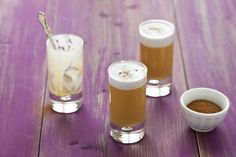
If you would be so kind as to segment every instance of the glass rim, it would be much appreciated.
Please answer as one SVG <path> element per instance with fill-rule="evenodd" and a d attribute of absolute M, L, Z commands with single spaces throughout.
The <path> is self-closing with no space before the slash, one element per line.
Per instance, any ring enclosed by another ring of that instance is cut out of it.
<path fill-rule="evenodd" d="M 150 39 L 164 39 L 169 37 L 173 35 L 174 35 L 175 31 L 175 25 L 172 23 L 168 21 L 160 19 L 150 19 L 152 20 L 147 20 L 140 23 L 138 28 L 139 30 L 139 35 Z M 166 34 L 161 36 L 155 36 L 149 35 L 145 33 L 144 34 L 143 27 L 146 24 L 152 23 L 156 23 L 156 22 L 160 23 L 164 23 L 167 24 L 172 27 L 172 30 Z"/>
<path fill-rule="evenodd" d="M 52 39 L 58 36 L 61 36 L 66 35 L 74 37 L 79 40 L 79 43 L 81 44 L 76 43 L 76 50 L 75 48 L 72 52 L 74 51 L 76 51 L 82 47 L 83 47 L 84 43 L 84 40 L 79 35 L 68 33 L 61 33 L 63 34 L 58 34 L 52 35 Z M 53 51 L 57 51 L 59 50 L 55 50 L 52 45 L 49 39 L 46 40 L 46 45 L 47 49 L 52 49 Z M 71 52 L 70 50 L 64 50 L 66 51 L 61 51 L 64 52 Z"/>
<path fill-rule="evenodd" d="M 136 79 L 144 78 L 148 76 L 147 75 L 148 70 L 145 64 L 139 61 L 133 60 L 119 60 L 121 61 L 116 61 L 110 64 L 107 70 L 108 72 L 108 77 L 110 77 L 115 80 L 121 82 L 123 81 L 113 76 L 110 71 L 112 70 L 110 70 L 115 64 L 124 63 L 133 63 L 140 66 L 144 68 L 144 74 L 141 74 L 136 77 Z M 128 81 L 124 81 L 127 83 L 129 82 L 133 82 L 133 79 L 132 81 L 130 80 Z"/>

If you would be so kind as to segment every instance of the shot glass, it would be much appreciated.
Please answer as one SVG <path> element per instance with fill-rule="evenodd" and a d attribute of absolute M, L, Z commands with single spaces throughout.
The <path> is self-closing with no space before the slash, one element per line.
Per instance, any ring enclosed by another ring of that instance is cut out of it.
<path fill-rule="evenodd" d="M 110 136 L 116 141 L 126 144 L 134 143 L 139 141 L 143 138 L 145 133 L 144 128 L 145 115 L 146 101 L 146 89 L 147 69 L 145 65 L 139 62 L 131 61 L 121 61 L 113 63 L 109 66 L 108 70 L 109 84 L 110 100 L 109 104 L 110 126 Z"/>
<path fill-rule="evenodd" d="M 154 97 L 166 96 L 166 95 L 170 94 L 171 90 L 172 73 L 173 61 L 173 43 L 174 39 L 175 27 L 172 23 L 162 20 L 149 20 L 143 22 L 139 25 L 140 47 L 140 60 L 146 65 L 148 69 L 147 84 L 146 92 L 147 96 Z"/>
<path fill-rule="evenodd" d="M 47 51 L 47 58 L 48 80 L 48 86 L 52 109 L 56 112 L 63 113 L 72 113 L 76 111 L 81 107 L 82 103 L 82 92 L 83 86 L 82 88 L 83 70 L 83 41 L 81 37 L 75 35 L 69 34 L 60 34 L 52 36 L 56 46 L 55 50 L 52 45 L 48 39 L 46 43 Z"/>

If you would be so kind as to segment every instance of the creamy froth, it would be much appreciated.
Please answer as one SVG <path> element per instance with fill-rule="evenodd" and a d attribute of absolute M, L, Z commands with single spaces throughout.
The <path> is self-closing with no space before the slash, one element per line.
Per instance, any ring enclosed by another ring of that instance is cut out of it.
<path fill-rule="evenodd" d="M 142 63 L 131 61 L 119 61 L 121 62 L 112 63 L 108 69 L 109 79 L 110 86 L 111 85 L 116 88 L 125 90 L 129 90 L 138 88 L 144 85 L 146 82 L 147 68 Z"/>
<path fill-rule="evenodd" d="M 80 38 L 74 35 L 70 34 L 60 34 L 52 36 L 53 39 L 57 49 L 56 51 L 59 52 L 69 52 L 77 50 L 78 46 L 79 45 L 83 45 L 83 40 Z M 47 40 L 47 44 L 51 44 L 49 45 L 53 50 L 51 43 L 48 41 Z"/>
<path fill-rule="evenodd" d="M 174 38 L 175 27 L 172 23 L 162 20 L 148 20 L 150 21 L 145 21 L 140 24 L 139 27 L 140 40 L 142 44 L 143 44 L 150 47 L 157 48 L 165 47 L 169 45 L 173 42 Z"/>

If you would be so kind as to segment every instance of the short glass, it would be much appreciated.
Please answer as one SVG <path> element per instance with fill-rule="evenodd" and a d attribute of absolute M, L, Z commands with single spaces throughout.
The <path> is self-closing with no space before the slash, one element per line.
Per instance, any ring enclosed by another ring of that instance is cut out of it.
<path fill-rule="evenodd" d="M 61 113 L 72 113 L 76 111 L 81 107 L 82 103 L 82 92 L 83 86 L 82 88 L 83 70 L 83 40 L 78 36 L 70 34 L 59 34 L 52 37 L 56 45 L 57 49 L 54 49 L 52 45 L 48 39 L 46 43 L 47 51 L 47 57 L 48 79 L 48 85 L 50 98 L 51 102 L 51 106 L 54 111 Z"/>
<path fill-rule="evenodd" d="M 143 138 L 145 133 L 144 128 L 145 115 L 146 107 L 146 90 L 147 70 L 146 66 L 140 62 L 130 61 L 120 61 L 111 64 L 108 69 L 109 84 L 110 100 L 109 104 L 110 126 L 110 136 L 116 141 L 127 144 L 134 143 L 139 141 Z"/>
<path fill-rule="evenodd" d="M 154 97 L 166 96 L 166 95 L 170 94 L 171 90 L 172 73 L 173 61 L 173 43 L 174 39 L 175 27 L 172 23 L 162 20 L 149 20 L 143 22 L 139 25 L 140 47 L 140 60 L 147 66 L 148 70 L 148 77 L 146 91 L 147 96 Z"/>

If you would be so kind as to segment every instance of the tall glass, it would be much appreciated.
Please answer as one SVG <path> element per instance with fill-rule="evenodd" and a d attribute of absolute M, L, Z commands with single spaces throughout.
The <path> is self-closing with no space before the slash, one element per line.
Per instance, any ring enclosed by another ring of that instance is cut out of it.
<path fill-rule="evenodd" d="M 166 95 L 170 94 L 171 90 L 172 73 L 173 61 L 173 43 L 174 39 L 175 27 L 172 23 L 162 20 L 150 20 L 142 22 L 139 26 L 140 44 L 140 60 L 147 66 L 148 70 L 148 76 L 146 92 L 147 96 L 154 97 L 166 96 Z"/>
<path fill-rule="evenodd" d="M 128 144 L 130 143 L 134 143 L 139 141 L 143 138 L 144 134 L 145 109 L 146 105 L 146 87 L 147 69 L 145 65 L 139 62 L 131 61 L 120 61 L 114 63 L 109 66 L 108 71 L 109 82 L 110 102 L 109 108 L 110 122 L 110 135 L 114 140 L 119 142 Z"/>
<path fill-rule="evenodd" d="M 61 113 L 72 113 L 76 111 L 81 107 L 82 103 L 82 92 L 83 86 L 82 88 L 83 70 L 83 40 L 78 36 L 70 34 L 59 34 L 52 37 L 56 45 L 57 49 L 54 49 L 52 45 L 48 39 L 46 43 L 47 51 L 47 57 L 48 79 L 48 83 L 49 93 L 51 101 L 51 106 L 54 111 Z"/>

